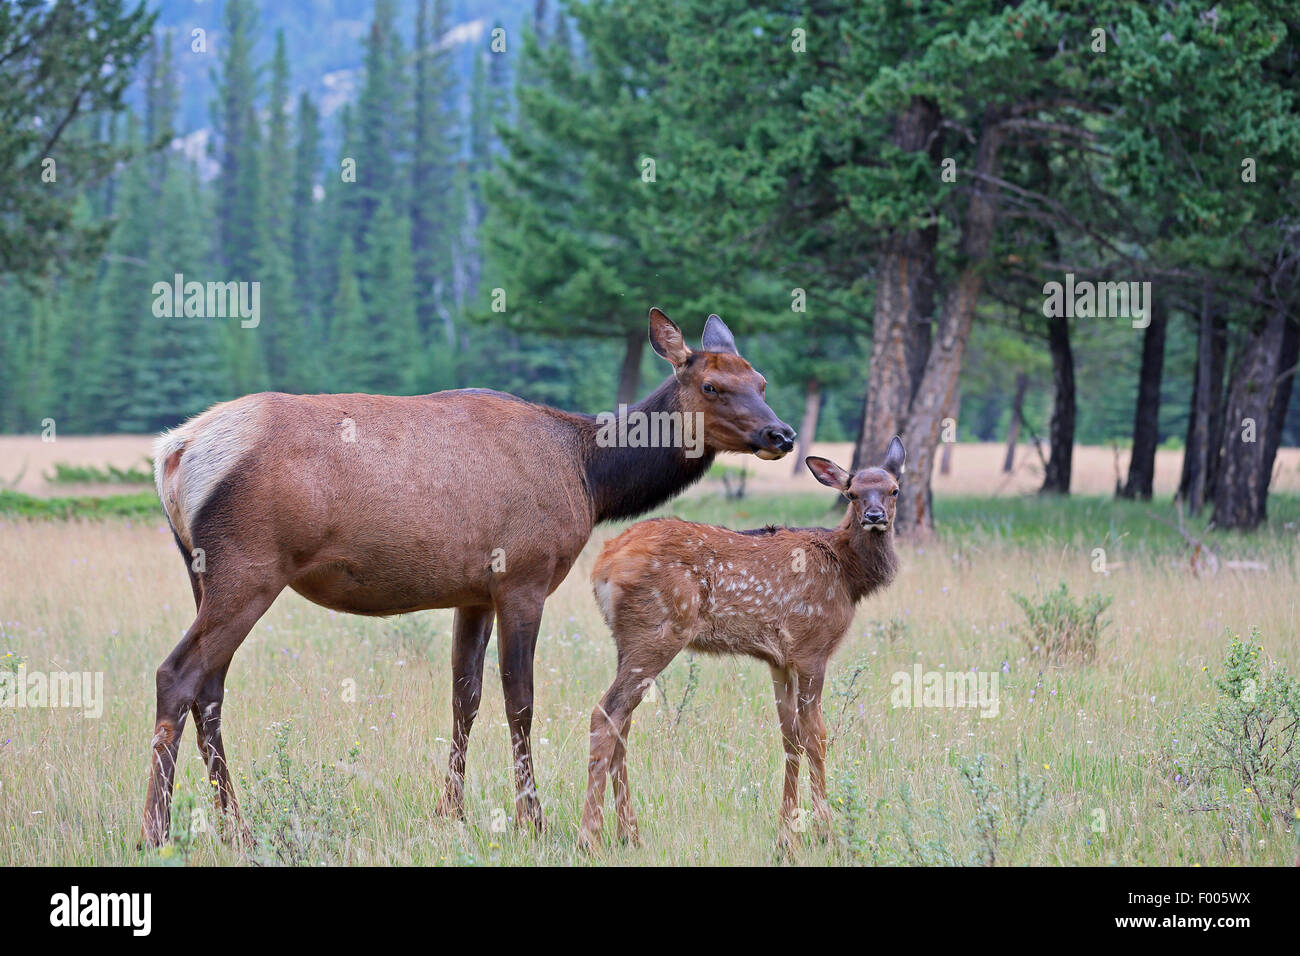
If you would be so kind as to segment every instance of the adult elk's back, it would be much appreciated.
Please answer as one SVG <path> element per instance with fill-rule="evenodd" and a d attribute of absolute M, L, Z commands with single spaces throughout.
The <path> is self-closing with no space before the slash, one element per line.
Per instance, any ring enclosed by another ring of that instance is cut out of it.
<path fill-rule="evenodd" d="M 793 447 L 794 432 L 763 401 L 764 379 L 738 353 L 722 320 L 710 315 L 699 352 L 687 348 L 679 328 L 658 309 L 651 309 L 649 335 L 654 350 L 672 364 L 674 374 L 628 414 L 676 413 L 703 423 L 703 447 L 629 447 L 604 441 L 596 419 L 530 403 L 500 392 L 472 389 L 417 396 L 256 394 L 214 407 L 157 440 L 154 471 L 159 494 L 189 571 L 198 616 L 157 672 L 157 712 L 141 840 L 156 845 L 167 839 L 175 764 L 183 725 L 191 713 L 219 810 L 232 812 L 244 836 L 221 738 L 221 709 L 227 670 L 235 650 L 285 586 L 327 608 L 360 614 L 387 615 L 432 608 L 453 608 L 453 727 L 450 764 L 439 812 L 463 817 L 463 781 L 469 733 L 479 707 L 484 657 L 494 618 L 497 622 L 500 669 L 513 748 L 518 822 L 542 823 L 530 750 L 534 651 L 545 598 L 561 583 L 598 522 L 643 513 L 701 478 L 717 452 L 740 452 L 778 459 Z"/>

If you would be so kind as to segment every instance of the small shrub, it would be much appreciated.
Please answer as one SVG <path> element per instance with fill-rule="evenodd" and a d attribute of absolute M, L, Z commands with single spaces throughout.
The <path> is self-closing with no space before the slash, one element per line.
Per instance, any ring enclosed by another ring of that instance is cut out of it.
<path fill-rule="evenodd" d="M 363 814 L 350 795 L 351 783 L 338 767 L 322 763 L 317 773 L 311 773 L 296 762 L 289 750 L 292 722 L 275 724 L 275 746 L 270 763 L 253 763 L 253 781 L 243 780 L 243 786 L 249 794 L 246 816 L 254 841 L 253 862 L 261 864 L 310 865 L 347 863 L 352 841 L 361 830 Z M 347 764 L 355 763 L 360 747 L 354 746 L 344 759 Z"/>
<path fill-rule="evenodd" d="M 963 761 L 959 768 L 975 805 L 975 814 L 969 825 L 977 845 L 971 856 L 972 864 L 994 866 L 1005 856 L 1009 858 L 1018 846 L 1028 822 L 1044 802 L 1045 783 L 1041 778 L 1035 783 L 1024 770 L 1019 754 L 1015 755 L 1010 790 L 1003 790 L 988 773 L 986 755 L 979 754 L 971 761 Z"/>
<path fill-rule="evenodd" d="M 1258 631 L 1253 629 L 1247 638 L 1232 637 L 1224 657 L 1222 674 L 1212 679 L 1216 692 L 1215 704 L 1184 716 L 1181 730 L 1171 750 L 1173 781 L 1184 788 L 1186 798 L 1198 810 L 1228 810 L 1239 798 L 1254 806 L 1264 823 L 1278 813 L 1283 821 L 1292 822 L 1300 803 L 1300 684 L 1285 667 L 1268 658 L 1260 644 Z"/>
<path fill-rule="evenodd" d="M 1101 635 L 1108 623 L 1101 616 L 1112 602 L 1113 597 L 1094 593 L 1077 602 L 1072 598 L 1065 583 L 1061 582 L 1057 590 L 1047 592 L 1038 602 L 1016 592 L 1011 595 L 1027 616 L 1026 625 L 1018 631 L 1032 651 L 1044 655 L 1049 663 L 1090 662 L 1094 660 Z"/>

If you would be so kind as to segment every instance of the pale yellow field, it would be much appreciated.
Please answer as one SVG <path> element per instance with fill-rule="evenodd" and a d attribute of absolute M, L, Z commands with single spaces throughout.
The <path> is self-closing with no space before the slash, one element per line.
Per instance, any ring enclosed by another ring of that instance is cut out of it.
<path fill-rule="evenodd" d="M 57 462 L 124 468 L 141 467 L 151 450 L 153 436 L 115 435 L 111 436 L 64 436 L 47 443 L 33 436 L 0 436 L 0 485 L 38 496 L 120 493 L 149 486 L 95 485 L 56 485 L 44 480 Z M 1009 496 L 1035 491 L 1042 482 L 1042 468 L 1033 446 L 1019 445 L 1012 475 L 1001 473 L 1006 448 L 1003 444 L 962 442 L 954 445 L 949 475 L 940 474 L 937 461 L 932 485 L 937 495 Z M 1077 446 L 1074 453 L 1071 491 L 1085 495 L 1112 495 L 1117 475 L 1127 475 L 1128 451 L 1095 446 Z M 816 482 L 802 465 L 796 470 L 791 459 L 771 462 L 724 455 L 720 463 L 748 468 L 750 487 L 757 491 L 818 491 Z M 1300 492 L 1300 448 L 1282 448 L 1277 455 L 1272 486 L 1275 492 Z M 1182 451 L 1157 452 L 1155 494 L 1171 495 L 1177 486 L 1182 462 Z M 848 467 L 852 456 L 850 443 L 816 443 L 811 453 L 828 457 Z"/>
<path fill-rule="evenodd" d="M 1016 842 L 1007 834 L 998 862 L 1025 864 L 1289 864 L 1298 850 L 1287 821 L 1238 833 L 1216 812 L 1185 812 L 1161 755 L 1174 734 L 1177 714 L 1213 699 L 1209 676 L 1222 656 L 1226 631 L 1259 626 L 1265 648 L 1295 669 L 1299 663 L 1300 573 L 1292 534 L 1262 543 L 1269 571 L 1194 579 L 1178 561 L 1110 554 L 1124 565 L 1104 576 L 1091 572 L 1086 542 L 1024 548 L 943 543 L 903 550 L 904 571 L 890 590 L 865 604 L 830 672 L 826 707 L 834 739 L 829 760 L 838 827 L 829 843 L 807 836 L 790 863 L 966 861 L 977 846 L 970 827 L 976 808 L 956 765 L 978 753 L 988 753 L 997 782 L 1011 786 L 1010 767 L 1018 752 L 1047 799 Z M 223 725 L 243 804 L 265 823 L 282 814 L 304 861 L 392 864 L 581 862 L 573 843 L 584 785 L 588 715 L 613 673 L 614 651 L 587 585 L 591 561 L 610 529 L 602 529 L 548 606 L 536 657 L 537 693 L 534 739 L 541 794 L 551 826 L 541 838 L 492 827 L 514 812 L 508 741 L 492 645 L 482 708 L 469 751 L 468 826 L 433 815 L 449 751 L 449 611 L 383 620 L 334 615 L 286 592 L 251 634 L 232 664 Z M 245 859 L 212 837 L 210 812 L 190 847 L 143 854 L 136 851 L 153 718 L 153 671 L 191 621 L 193 608 L 182 562 L 162 522 L 0 522 L 0 657 L 14 652 L 32 669 L 103 672 L 106 703 L 100 720 L 64 709 L 0 710 L 0 864 L 236 863 Z M 698 686 L 683 708 L 691 664 L 682 657 L 666 672 L 665 693 L 637 710 L 629 750 L 632 785 L 646 846 L 639 850 L 611 846 L 598 862 L 764 864 L 774 862 L 781 751 L 767 668 L 745 659 L 696 659 Z M 1064 579 L 1076 594 L 1096 590 L 1115 596 L 1107 640 L 1093 665 L 1044 667 L 1012 632 L 1021 614 L 1009 595 Z M 919 663 L 927 669 L 1002 671 L 999 715 L 985 720 L 969 709 L 891 707 L 891 675 Z M 176 795 L 182 806 L 210 807 L 192 732 L 187 726 Z M 247 780 L 281 757 L 292 762 L 289 785 Z M 760 498 L 746 504 L 760 523 L 770 510 Z M 277 755 L 275 727 L 293 722 Z M 851 692 L 846 685 L 857 663 L 865 664 Z M 356 702 L 344 700 L 347 681 L 356 681 Z M 336 777 L 338 799 L 322 796 Z"/>

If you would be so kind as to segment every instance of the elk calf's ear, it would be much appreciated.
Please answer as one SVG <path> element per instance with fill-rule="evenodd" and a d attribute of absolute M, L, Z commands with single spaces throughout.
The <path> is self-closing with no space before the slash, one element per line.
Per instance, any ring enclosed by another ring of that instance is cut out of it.
<path fill-rule="evenodd" d="M 661 310 L 656 307 L 649 311 L 649 340 L 656 353 L 670 362 L 675 367 L 680 367 L 688 360 L 692 352 L 686 345 L 680 328 Z"/>
<path fill-rule="evenodd" d="M 703 350 L 711 352 L 739 354 L 731 332 L 717 314 L 710 314 L 706 322 L 701 343 Z"/>
<path fill-rule="evenodd" d="M 846 492 L 852 476 L 839 466 L 827 459 L 815 456 L 809 456 L 804 461 L 819 482 L 842 492 Z"/>
<path fill-rule="evenodd" d="M 906 452 L 899 436 L 894 436 L 891 441 L 882 467 L 897 479 L 901 477 L 905 470 Z"/>

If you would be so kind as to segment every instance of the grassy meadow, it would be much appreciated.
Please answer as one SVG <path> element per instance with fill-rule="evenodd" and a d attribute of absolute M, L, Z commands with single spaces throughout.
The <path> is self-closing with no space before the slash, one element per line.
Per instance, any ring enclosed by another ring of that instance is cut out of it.
<path fill-rule="evenodd" d="M 1182 785 L 1190 714 L 1213 705 L 1229 636 L 1256 629 L 1266 654 L 1299 671 L 1300 496 L 1275 495 L 1268 529 L 1252 536 L 1209 536 L 1223 566 L 1214 576 L 1192 574 L 1184 539 L 1154 516 L 1173 517 L 1167 498 L 1150 505 L 1115 502 L 1098 494 L 1055 500 L 1017 494 L 969 497 L 941 489 L 935 505 L 942 534 L 922 546 L 899 543 L 903 568 L 892 588 L 864 603 L 828 675 L 825 706 L 832 740 L 828 763 L 836 825 L 826 840 L 808 831 L 788 857 L 775 851 L 782 753 L 768 669 L 751 660 L 680 656 L 634 717 L 628 763 L 644 848 L 617 845 L 608 809 L 604 852 L 589 858 L 575 851 L 590 712 L 614 672 L 614 648 L 589 590 L 588 574 L 600 544 L 620 527 L 599 528 L 573 572 L 548 603 L 536 658 L 535 760 L 549 828 L 540 836 L 514 830 L 511 760 L 492 640 L 466 780 L 467 823 L 434 815 L 446 765 L 450 724 L 450 610 L 379 620 L 334 614 L 286 592 L 251 633 L 231 665 L 223 730 L 244 811 L 259 838 L 253 851 L 237 851 L 220 840 L 191 727 L 187 725 L 177 777 L 174 843 L 161 851 L 137 851 L 154 710 L 153 672 L 192 620 L 193 608 L 184 568 L 159 511 L 67 519 L 0 516 L 0 667 L 103 672 L 104 714 L 93 720 L 72 709 L 0 707 L 0 864 L 191 865 L 260 863 L 445 864 L 891 864 L 992 862 L 1017 865 L 1284 865 L 1296 860 L 1295 820 L 1258 811 L 1244 786 L 1220 786 L 1208 803 Z M 1078 599 L 1096 593 L 1112 598 L 1095 660 L 1054 663 L 1030 649 L 1015 592 L 1034 598 L 1063 582 Z M 824 491 L 760 488 L 736 502 L 708 482 L 664 511 L 734 526 L 834 523 L 842 512 Z M 969 708 L 892 706 L 892 674 L 983 670 L 1000 676 L 997 717 Z"/>

